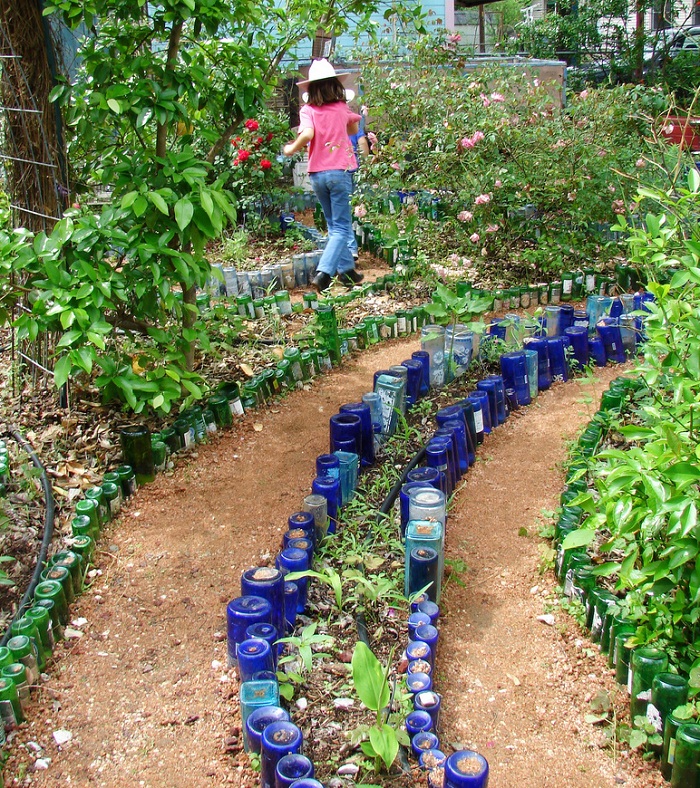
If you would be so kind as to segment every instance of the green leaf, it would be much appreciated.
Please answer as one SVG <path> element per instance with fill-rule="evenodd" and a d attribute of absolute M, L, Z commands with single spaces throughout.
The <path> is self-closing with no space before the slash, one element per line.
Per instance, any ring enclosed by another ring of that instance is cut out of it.
<path fill-rule="evenodd" d="M 681 488 L 686 486 L 700 479 L 700 470 L 697 466 L 687 462 L 680 462 L 668 467 L 665 471 L 665 475 L 667 476 Z"/>
<path fill-rule="evenodd" d="M 399 746 L 394 729 L 387 724 L 380 726 L 372 726 L 369 731 L 370 742 L 378 756 L 381 757 L 388 772 L 398 752 Z"/>
<path fill-rule="evenodd" d="M 564 550 L 572 549 L 588 545 L 593 541 L 596 535 L 596 531 L 593 529 L 585 529 L 581 528 L 571 532 L 566 536 L 562 543 L 562 546 Z"/>
<path fill-rule="evenodd" d="M 161 195 L 156 192 L 149 192 L 148 197 L 149 199 L 161 213 L 165 215 L 169 215 L 169 210 L 168 206 L 166 202 Z"/>
<path fill-rule="evenodd" d="M 56 363 L 54 367 L 54 383 L 57 388 L 59 388 L 65 384 L 69 378 L 72 366 L 71 360 L 69 355 L 63 355 Z"/>
<path fill-rule="evenodd" d="M 188 199 L 183 197 L 176 202 L 174 209 L 176 221 L 180 231 L 184 231 L 187 228 L 191 221 L 194 213 L 194 206 Z"/>
<path fill-rule="evenodd" d="M 108 99 L 107 102 L 108 107 L 116 114 L 121 114 L 122 109 L 120 103 L 115 99 Z"/>
<path fill-rule="evenodd" d="M 376 657 L 364 642 L 358 640 L 352 658 L 352 675 L 355 688 L 360 699 L 368 709 L 376 712 L 386 707 L 389 701 L 390 693 L 389 686 L 382 666 Z"/>

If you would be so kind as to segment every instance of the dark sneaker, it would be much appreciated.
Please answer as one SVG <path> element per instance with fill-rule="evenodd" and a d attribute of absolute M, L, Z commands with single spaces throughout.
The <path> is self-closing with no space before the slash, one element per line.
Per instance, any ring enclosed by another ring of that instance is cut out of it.
<path fill-rule="evenodd" d="M 340 278 L 343 283 L 344 284 L 350 287 L 361 283 L 364 279 L 364 275 L 354 269 L 349 270 L 340 275 Z"/>
<path fill-rule="evenodd" d="M 330 286 L 331 282 L 331 276 L 324 272 L 318 272 L 312 281 L 312 285 L 319 293 L 325 290 Z"/>

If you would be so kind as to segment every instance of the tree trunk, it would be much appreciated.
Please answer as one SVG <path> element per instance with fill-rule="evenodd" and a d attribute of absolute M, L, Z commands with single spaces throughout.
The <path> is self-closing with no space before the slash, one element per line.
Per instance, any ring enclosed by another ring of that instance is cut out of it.
<path fill-rule="evenodd" d="M 0 0 L 0 45 L 3 56 L 0 60 L 0 94 L 4 111 L 5 143 L 3 147 L 5 172 L 16 224 L 34 231 L 51 230 L 68 202 L 68 187 L 65 171 L 65 156 L 60 136 L 60 118 L 57 107 L 49 102 L 49 95 L 55 83 L 55 56 L 47 21 L 42 17 L 42 0 Z"/>
<path fill-rule="evenodd" d="M 196 286 L 192 285 L 191 287 L 183 288 L 183 306 L 184 304 L 182 324 L 183 331 L 192 328 L 196 320 Z M 185 355 L 187 371 L 192 371 L 194 367 L 194 352 L 195 348 L 193 342 L 187 340 L 187 349 Z M 195 309 L 188 308 L 189 305 Z"/>

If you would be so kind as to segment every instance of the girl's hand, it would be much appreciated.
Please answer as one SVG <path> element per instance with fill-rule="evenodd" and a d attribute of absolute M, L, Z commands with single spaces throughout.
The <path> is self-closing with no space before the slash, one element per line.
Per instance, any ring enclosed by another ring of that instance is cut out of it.
<path fill-rule="evenodd" d="M 283 154 L 288 157 L 291 157 L 296 151 L 295 147 L 293 143 L 288 143 L 284 145 L 283 150 Z"/>

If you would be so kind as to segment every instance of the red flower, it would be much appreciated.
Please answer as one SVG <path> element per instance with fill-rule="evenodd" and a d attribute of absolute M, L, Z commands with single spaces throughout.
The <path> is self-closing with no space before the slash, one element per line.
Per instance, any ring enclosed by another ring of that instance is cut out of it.
<path fill-rule="evenodd" d="M 256 149 L 260 147 L 264 140 L 263 141 L 263 137 L 258 137 L 255 141 L 254 145 Z"/>
<path fill-rule="evenodd" d="M 240 137 L 236 137 L 230 140 L 231 145 L 235 147 L 238 147 L 238 145 L 241 141 L 241 139 Z"/>
<path fill-rule="evenodd" d="M 242 162 L 247 160 L 250 156 L 250 152 L 244 149 L 239 151 L 238 156 L 238 160 Z"/>
<path fill-rule="evenodd" d="M 268 132 L 268 133 L 266 136 L 266 140 L 269 142 L 274 138 L 274 134 L 272 132 Z"/>
<path fill-rule="evenodd" d="M 248 119 L 250 120 L 246 120 L 244 124 L 245 128 L 252 132 L 252 131 L 256 131 L 259 129 L 259 125 L 258 121 L 253 119 Z"/>
<path fill-rule="evenodd" d="M 271 169 L 272 165 L 271 161 L 267 159 L 262 159 L 260 165 L 263 170 L 267 170 Z"/>

